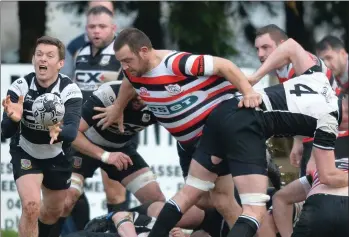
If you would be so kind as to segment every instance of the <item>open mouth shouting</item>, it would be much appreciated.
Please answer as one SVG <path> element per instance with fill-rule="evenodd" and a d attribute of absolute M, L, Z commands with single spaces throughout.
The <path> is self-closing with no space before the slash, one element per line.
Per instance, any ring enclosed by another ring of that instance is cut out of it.
<path fill-rule="evenodd" d="M 43 65 L 39 65 L 39 73 L 42 74 L 47 72 L 47 66 Z"/>

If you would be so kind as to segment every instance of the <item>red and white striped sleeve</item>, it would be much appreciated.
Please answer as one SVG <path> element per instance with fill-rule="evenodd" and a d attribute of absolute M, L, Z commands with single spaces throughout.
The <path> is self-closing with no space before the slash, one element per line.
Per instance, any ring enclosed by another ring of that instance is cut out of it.
<path fill-rule="evenodd" d="M 213 57 L 210 55 L 195 55 L 190 53 L 184 52 L 176 52 L 166 57 L 165 64 L 169 71 L 178 76 L 213 76 Z"/>

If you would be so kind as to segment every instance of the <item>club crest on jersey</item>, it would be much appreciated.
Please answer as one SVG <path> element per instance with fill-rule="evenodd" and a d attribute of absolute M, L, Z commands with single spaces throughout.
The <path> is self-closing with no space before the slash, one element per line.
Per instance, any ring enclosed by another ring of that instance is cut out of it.
<path fill-rule="evenodd" d="M 74 156 L 74 160 L 73 167 L 76 168 L 80 168 L 82 164 L 82 158 Z"/>
<path fill-rule="evenodd" d="M 142 96 L 150 96 L 150 94 L 145 87 L 142 87 L 139 89 L 140 91 L 139 95 Z"/>
<path fill-rule="evenodd" d="M 31 161 L 27 159 L 21 159 L 21 169 L 26 170 L 28 170 L 32 168 Z"/>
<path fill-rule="evenodd" d="M 142 118 L 142 122 L 146 123 L 150 121 L 151 117 L 151 115 L 147 113 L 146 113 L 144 114 L 143 114 Z"/>
<path fill-rule="evenodd" d="M 104 56 L 103 56 L 99 64 L 102 66 L 104 66 L 108 64 L 109 64 L 109 62 L 111 58 L 111 56 L 110 55 L 106 55 Z"/>
<path fill-rule="evenodd" d="M 165 88 L 169 93 L 169 94 L 173 95 L 177 95 L 181 93 L 182 92 L 182 88 L 177 84 L 174 85 L 172 84 L 165 86 Z"/>

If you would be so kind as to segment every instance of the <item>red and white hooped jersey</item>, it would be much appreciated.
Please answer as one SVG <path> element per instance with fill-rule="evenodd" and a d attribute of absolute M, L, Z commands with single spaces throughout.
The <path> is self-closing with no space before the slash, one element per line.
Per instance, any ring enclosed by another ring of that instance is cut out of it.
<path fill-rule="evenodd" d="M 163 126 L 180 142 L 187 142 L 201 135 L 204 124 L 209 114 L 217 105 L 223 101 L 234 97 L 237 88 L 224 78 L 213 75 L 213 57 L 209 55 L 196 55 L 184 52 L 171 51 L 167 56 L 165 56 L 159 65 L 150 71 L 139 77 L 132 76 L 127 70 L 124 73 L 135 89 L 138 94 L 157 118 L 158 122 Z"/>

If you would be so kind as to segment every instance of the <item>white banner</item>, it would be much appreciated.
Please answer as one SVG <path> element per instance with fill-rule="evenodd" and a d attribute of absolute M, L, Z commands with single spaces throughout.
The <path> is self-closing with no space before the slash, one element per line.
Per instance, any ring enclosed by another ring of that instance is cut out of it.
<path fill-rule="evenodd" d="M 156 144 L 154 126 L 148 128 L 140 134 L 140 144 L 138 150 L 143 157 L 156 174 L 161 188 L 167 198 L 172 197 L 180 188 L 183 184 L 183 180 L 176 149 L 175 140 L 170 137 L 168 132 L 164 128 L 160 127 L 160 144 Z M 5 143 L 1 142 L 1 164 L 0 168 L 1 176 L 1 229 L 13 229 L 17 230 L 21 209 L 20 201 L 13 178 L 12 172 L 11 157 L 9 153 L 9 139 Z M 87 180 L 85 190 L 87 196 L 89 201 L 91 213 L 90 217 L 93 218 L 106 213 L 105 196 L 103 189 L 103 184 L 101 180 L 100 170 L 97 170 L 93 177 Z M 24 76 L 34 70 L 32 65 L 19 65 L 1 65 L 1 100 L 6 96 L 7 90 L 12 82 L 18 78 Z M 268 85 L 268 82 L 265 78 L 258 86 L 264 87 Z M 254 69 L 242 69 L 248 75 L 253 73 Z M 138 201 L 133 197 L 131 206 L 138 205 Z M 1 116 L 3 111 L 1 107 Z"/>

